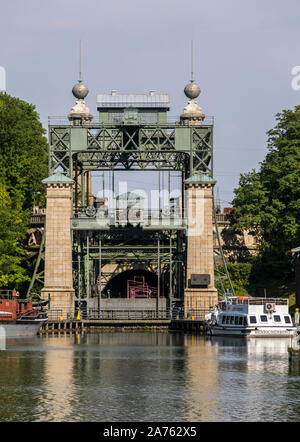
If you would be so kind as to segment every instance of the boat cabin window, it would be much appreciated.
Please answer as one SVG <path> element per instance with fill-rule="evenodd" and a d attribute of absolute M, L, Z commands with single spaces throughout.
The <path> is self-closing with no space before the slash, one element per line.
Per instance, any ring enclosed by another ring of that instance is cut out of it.
<path fill-rule="evenodd" d="M 285 322 L 286 323 L 291 323 L 291 320 L 289 316 L 284 316 Z"/>
<path fill-rule="evenodd" d="M 250 316 L 250 323 L 252 324 L 256 324 L 257 322 L 256 316 Z"/>
<path fill-rule="evenodd" d="M 268 319 L 266 315 L 261 315 L 260 318 L 261 322 L 268 322 Z"/>
<path fill-rule="evenodd" d="M 229 316 L 226 315 L 222 316 L 222 324 L 238 325 L 242 325 L 247 326 L 247 319 L 246 317 L 238 316 Z"/>
<path fill-rule="evenodd" d="M 274 322 L 281 322 L 281 320 L 280 315 L 275 315 L 273 316 Z"/>

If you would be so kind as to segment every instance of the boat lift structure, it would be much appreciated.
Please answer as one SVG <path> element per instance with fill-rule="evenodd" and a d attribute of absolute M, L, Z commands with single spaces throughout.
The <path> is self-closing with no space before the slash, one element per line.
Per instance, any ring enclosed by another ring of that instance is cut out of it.
<path fill-rule="evenodd" d="M 60 186 L 57 171 L 69 180 L 71 204 L 70 223 L 71 234 L 73 295 L 74 302 L 86 302 L 86 308 L 100 309 L 108 295 L 107 288 L 111 280 L 120 273 L 141 268 L 158 279 L 156 286 L 150 286 L 146 279 L 139 280 L 138 274 L 127 280 L 127 298 L 131 300 L 142 297 L 155 298 L 164 297 L 171 311 L 183 305 L 187 290 L 205 289 L 211 280 L 205 271 L 195 279 L 188 272 L 188 250 L 192 243 L 188 236 L 187 187 L 211 187 L 213 193 L 213 118 L 204 116 L 195 101 L 191 89 L 186 94 L 190 101 L 183 114 L 175 121 L 169 122 L 168 115 L 170 105 L 168 95 L 153 93 L 136 95 L 118 94 L 114 91 L 110 94 L 97 95 L 98 120 L 94 120 L 83 100 L 87 93 L 81 81 L 72 90 L 78 101 L 66 119 L 56 117 L 49 119 L 49 179 L 45 180 L 47 187 L 54 185 Z M 112 187 L 114 191 L 114 174 L 118 171 L 138 171 L 156 171 L 159 177 L 163 170 L 169 175 L 174 170 L 181 174 L 181 198 L 175 203 L 171 200 L 168 207 L 159 206 L 158 210 L 145 210 L 136 207 L 132 211 L 129 203 L 123 211 L 115 205 L 110 208 L 104 198 L 99 200 L 92 193 L 92 181 L 94 172 L 110 172 L 112 177 Z M 229 286 L 233 290 L 218 237 L 219 250 L 214 258 L 216 285 L 222 297 Z M 46 241 L 44 236 L 28 294 L 34 290 L 36 282 L 43 279 Z M 44 290 L 44 296 L 51 292 L 49 285 Z M 214 204 L 210 216 L 215 216 Z M 215 222 L 216 235 L 218 236 L 217 222 Z M 47 216 L 45 230 L 47 235 Z M 190 85 L 195 86 L 192 80 Z"/>

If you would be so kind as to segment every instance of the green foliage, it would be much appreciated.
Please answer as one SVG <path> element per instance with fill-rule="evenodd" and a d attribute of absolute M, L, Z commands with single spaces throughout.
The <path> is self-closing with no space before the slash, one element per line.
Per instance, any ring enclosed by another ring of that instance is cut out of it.
<path fill-rule="evenodd" d="M 31 210 L 34 204 L 37 192 L 44 194 L 44 187 L 40 181 L 47 176 L 47 141 L 44 135 L 45 131 L 39 121 L 39 118 L 34 106 L 14 97 L 9 96 L 8 94 L 0 93 L 0 182 L 5 185 L 14 203 L 21 204 L 22 210 Z"/>
<path fill-rule="evenodd" d="M 250 278 L 252 269 L 252 263 L 227 263 L 227 268 L 230 276 L 231 282 L 235 292 L 235 295 L 239 296 L 243 296 L 251 294 Z M 230 289 L 229 283 L 226 279 L 223 283 L 226 290 Z M 216 284 L 216 288 L 219 288 L 217 282 Z"/>
<path fill-rule="evenodd" d="M 22 265 L 26 254 L 21 241 L 25 238 L 26 232 L 24 221 L 22 218 L 22 213 L 19 206 L 13 207 L 9 194 L 2 184 L 0 187 L 0 287 L 5 288 L 12 288 L 17 287 L 22 283 L 29 280 Z"/>
<path fill-rule="evenodd" d="M 17 288 L 24 287 L 24 283 L 29 280 L 33 270 L 26 259 L 26 252 L 24 246 L 30 211 L 38 199 L 37 193 L 40 193 L 39 199 L 43 201 L 45 191 L 41 180 L 47 176 L 47 141 L 44 135 L 45 131 L 42 126 L 34 106 L 19 99 L 0 92 L 0 221 L 0 287 L 5 288 Z"/>
<path fill-rule="evenodd" d="M 265 159 L 261 164 L 259 172 L 254 171 L 240 176 L 239 186 L 235 191 L 235 196 L 233 202 L 235 217 L 235 230 L 246 230 L 255 235 L 259 249 L 259 254 L 253 265 L 251 280 L 256 285 L 261 285 L 263 281 L 269 282 L 274 281 L 278 284 L 286 285 L 292 281 L 293 277 L 291 269 L 291 249 L 300 244 L 300 230 L 299 226 L 300 198 L 300 106 L 296 106 L 294 110 L 286 110 L 276 115 L 277 123 L 276 127 L 268 132 L 268 152 Z"/>
<path fill-rule="evenodd" d="M 252 263 L 228 263 L 227 268 L 230 275 L 230 278 L 232 282 L 234 290 L 236 295 L 248 295 L 250 288 L 250 279 L 252 267 Z"/>
<path fill-rule="evenodd" d="M 291 312 L 295 312 L 294 311 L 296 307 L 296 299 L 295 294 L 291 294 L 293 295 L 290 295 L 289 300 L 289 308 Z"/>

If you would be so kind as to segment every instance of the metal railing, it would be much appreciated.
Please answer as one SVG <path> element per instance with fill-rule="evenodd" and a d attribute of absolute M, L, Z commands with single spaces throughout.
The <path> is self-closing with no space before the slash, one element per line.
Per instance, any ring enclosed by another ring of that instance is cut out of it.
<path fill-rule="evenodd" d="M 205 315 L 209 313 L 210 312 L 206 309 L 196 309 L 192 310 L 189 310 L 185 318 L 183 319 L 199 321 L 204 321 L 205 319 Z"/>
<path fill-rule="evenodd" d="M 66 312 L 65 316 L 64 313 L 63 309 L 48 309 L 50 310 L 46 310 L 47 316 L 48 316 L 48 320 L 52 320 L 56 321 L 59 320 L 64 317 L 67 318 L 68 318 L 68 313 Z M 70 314 L 69 315 L 69 319 L 73 319 Z"/>
<path fill-rule="evenodd" d="M 217 223 L 231 223 L 229 222 L 233 219 L 233 215 L 231 214 L 216 214 Z"/>
<path fill-rule="evenodd" d="M 38 224 L 45 224 L 46 214 L 32 214 L 30 217 L 30 223 L 31 225 Z"/>
<path fill-rule="evenodd" d="M 71 315 L 68 310 L 60 309 L 50 309 L 46 310 L 48 317 L 48 321 L 58 321 L 62 320 L 64 321 L 68 320 L 72 321 L 81 320 L 145 320 L 171 320 L 171 313 L 169 309 L 151 310 L 128 310 L 122 309 L 114 310 L 110 310 L 86 309 L 76 310 L 74 315 Z"/>
<path fill-rule="evenodd" d="M 164 310 L 105 310 L 89 309 L 88 315 L 88 319 L 93 320 L 91 319 L 99 320 L 97 319 L 104 320 L 167 320 L 171 319 L 170 311 L 168 309 Z"/>
<path fill-rule="evenodd" d="M 186 216 L 182 216 L 179 210 L 175 211 L 166 209 L 158 210 L 152 210 L 133 208 L 129 210 L 125 209 L 111 209 L 103 210 L 103 208 L 96 208 L 92 206 L 87 207 L 82 207 L 74 208 L 73 213 L 73 217 L 72 219 L 74 223 L 90 221 L 96 223 L 100 226 L 119 225 L 124 226 L 129 224 L 134 225 L 140 225 L 146 228 L 152 226 L 152 227 L 159 226 L 172 226 L 183 227 L 187 225 L 187 220 Z"/>
<path fill-rule="evenodd" d="M 205 315 L 209 313 L 208 309 L 201 308 L 190 309 L 185 313 L 184 306 L 176 307 L 172 310 L 168 308 L 162 309 L 138 309 L 134 310 L 124 309 L 87 309 L 85 308 L 78 310 L 78 308 L 72 316 L 69 311 L 62 309 L 56 309 L 44 310 L 47 312 L 49 321 L 70 320 L 70 321 L 83 320 L 108 320 L 112 321 L 129 320 L 152 321 L 159 320 L 184 319 L 188 320 L 203 321 L 205 320 Z"/>
<path fill-rule="evenodd" d="M 12 296 L 12 290 L 0 290 L 0 299 L 10 299 L 14 298 Z"/>
<path fill-rule="evenodd" d="M 176 308 L 173 309 L 172 314 L 172 319 L 176 320 L 180 319 L 200 321 L 205 321 L 205 315 L 209 313 L 208 309 L 201 308 L 203 309 L 198 308 L 190 310 L 190 308 L 185 314 L 185 310 L 183 306 L 180 307 Z"/>
<path fill-rule="evenodd" d="M 22 295 L 19 291 L 15 290 L 0 290 L 0 299 L 23 301 L 23 302 L 27 302 L 31 299 L 26 299 L 24 295 Z"/>
<path fill-rule="evenodd" d="M 139 118 L 135 121 L 138 125 L 153 126 L 180 126 L 180 115 L 176 116 L 171 116 L 167 115 L 167 121 L 164 123 L 156 122 L 152 122 L 148 121 L 142 117 L 143 118 Z M 87 123 L 83 126 L 102 127 L 106 127 L 120 125 L 124 125 L 128 124 L 128 120 L 125 119 L 123 114 L 121 121 L 109 122 L 100 122 L 98 116 L 93 118 L 90 122 Z M 65 116 L 48 116 L 48 126 L 71 126 L 69 119 Z M 214 116 L 206 116 L 202 124 L 203 126 L 212 125 L 214 124 Z"/>

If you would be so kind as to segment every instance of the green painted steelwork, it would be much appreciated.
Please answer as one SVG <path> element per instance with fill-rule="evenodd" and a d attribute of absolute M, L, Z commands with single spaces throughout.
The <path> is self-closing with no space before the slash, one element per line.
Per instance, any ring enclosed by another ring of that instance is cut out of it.
<path fill-rule="evenodd" d="M 175 123 L 162 125 L 158 124 L 135 126 L 94 124 L 88 127 L 54 126 L 49 126 L 49 140 L 50 174 L 60 166 L 68 176 L 72 177 L 74 156 L 76 156 L 80 169 L 85 170 L 184 170 L 187 178 L 198 172 L 204 172 L 209 176 L 213 176 L 212 163 L 213 149 L 212 145 L 213 129 L 212 125 L 188 128 Z"/>
<path fill-rule="evenodd" d="M 73 262 L 74 284 L 77 299 L 86 299 L 100 292 L 102 297 L 103 284 L 108 282 L 113 273 L 108 276 L 102 269 L 108 264 L 123 268 L 133 268 L 137 265 L 159 275 L 158 281 L 165 280 L 162 290 L 167 289 L 170 303 L 182 301 L 186 269 L 187 225 L 183 217 L 170 217 L 168 222 L 160 215 L 148 222 L 147 219 L 130 226 L 126 220 L 122 225 L 114 214 L 113 223 L 109 217 L 98 217 L 97 213 L 90 214 L 89 207 L 87 176 L 92 171 L 106 171 L 161 170 L 182 172 L 182 188 L 184 193 L 184 183 L 205 178 L 209 182 L 213 181 L 213 123 L 187 127 L 179 122 L 168 123 L 166 110 L 157 110 L 157 123 L 139 122 L 139 114 L 127 109 L 119 123 L 109 122 L 110 116 L 108 109 L 102 109 L 99 113 L 100 122 L 82 126 L 72 126 L 68 124 L 49 124 L 49 176 L 59 168 L 63 171 L 63 176 L 75 181 L 72 192 L 73 214 L 70 221 L 73 240 Z M 43 256 L 43 246 L 40 251 L 39 266 Z M 36 269 L 31 287 L 37 274 Z M 225 277 L 229 276 L 226 268 Z"/>
<path fill-rule="evenodd" d="M 115 124 L 108 124 L 108 112 L 100 111 L 100 124 L 93 124 L 86 127 L 72 127 L 68 125 L 49 126 L 49 141 L 50 173 L 60 166 L 68 176 L 74 178 L 74 162 L 80 178 L 81 204 L 83 212 L 86 208 L 85 195 L 87 191 L 85 181 L 82 177 L 89 171 L 100 170 L 157 170 L 182 171 L 185 178 L 199 172 L 205 172 L 209 177 L 213 174 L 211 166 L 213 153 L 212 141 L 213 135 L 213 124 L 196 127 L 185 127 L 177 123 L 166 123 L 166 112 L 158 112 L 158 122 L 154 124 L 138 124 L 139 114 L 126 110 L 122 122 Z M 103 267 L 107 264 L 132 266 L 138 263 L 146 268 L 157 267 L 157 235 L 160 231 L 159 250 L 159 274 L 168 282 L 170 299 L 182 299 L 185 270 L 186 231 L 186 223 L 184 219 L 172 220 L 168 223 L 160 217 L 147 222 L 139 223 L 140 228 L 132 228 L 129 234 L 131 239 L 134 231 L 137 247 L 133 247 L 132 242 L 126 244 L 125 233 L 127 223 L 119 223 L 120 231 L 115 230 L 116 224 L 110 225 L 109 220 L 83 215 L 79 208 L 71 220 L 74 242 L 73 250 L 74 267 L 78 271 L 73 273 L 77 279 L 75 285 L 78 299 L 89 297 Z M 102 245 L 100 254 L 98 245 L 100 231 Z M 81 245 L 80 252 L 78 247 L 79 241 Z M 101 269 L 99 265 L 101 255 Z M 182 230 L 182 234 L 176 234 Z"/>

